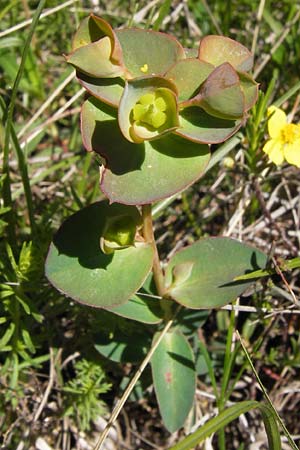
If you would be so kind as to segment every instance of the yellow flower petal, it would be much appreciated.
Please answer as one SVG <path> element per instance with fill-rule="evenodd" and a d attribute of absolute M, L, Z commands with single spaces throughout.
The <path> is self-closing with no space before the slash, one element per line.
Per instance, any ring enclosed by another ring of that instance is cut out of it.
<path fill-rule="evenodd" d="M 287 162 L 300 168 L 300 139 L 293 141 L 293 143 L 289 143 L 284 146 L 284 156 Z"/>
<path fill-rule="evenodd" d="M 283 147 L 279 141 L 275 139 L 270 139 L 272 140 L 267 141 L 263 148 L 263 151 L 268 155 L 269 159 L 277 165 L 278 165 L 282 164 L 284 160 Z"/>
<path fill-rule="evenodd" d="M 272 115 L 268 121 L 268 131 L 271 138 L 275 139 L 280 136 L 281 129 L 285 126 L 287 122 L 287 118 L 285 112 L 279 108 L 275 107 L 276 106 L 272 106 L 268 108 L 268 116 Z"/>

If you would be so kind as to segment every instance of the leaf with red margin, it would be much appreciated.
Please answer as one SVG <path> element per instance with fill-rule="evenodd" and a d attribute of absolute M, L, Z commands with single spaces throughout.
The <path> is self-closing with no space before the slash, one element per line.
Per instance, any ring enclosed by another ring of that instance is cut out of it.
<path fill-rule="evenodd" d="M 240 80 L 240 84 L 245 97 L 245 110 L 247 111 L 251 108 L 253 107 L 257 100 L 258 94 L 258 90 L 259 84 L 255 82 L 255 81 L 252 77 L 252 76 L 247 73 L 243 72 L 238 72 L 238 75 Z"/>
<path fill-rule="evenodd" d="M 215 35 L 209 35 L 201 39 L 199 48 L 198 59 L 211 63 L 215 66 L 218 66 L 226 62 L 230 63 L 236 70 L 247 72 L 251 70 L 253 65 L 253 56 L 247 48 L 241 44 L 227 37 Z"/>
<path fill-rule="evenodd" d="M 166 72 L 165 77 L 174 83 L 177 89 L 178 93 L 178 103 L 187 100 L 195 96 L 199 89 L 201 84 L 205 81 L 209 74 L 214 70 L 214 66 L 210 64 L 200 60 L 196 58 L 187 58 L 179 61 Z"/>
<path fill-rule="evenodd" d="M 243 121 L 239 120 L 235 120 L 223 119 L 211 116 L 198 106 L 194 106 L 183 109 L 179 114 L 180 126 L 175 132 L 177 135 L 197 143 L 201 143 L 214 144 L 223 142 L 230 137 L 243 125 Z"/>
<path fill-rule="evenodd" d="M 92 15 L 83 21 L 76 34 L 73 41 L 73 51 L 66 58 L 67 62 L 71 64 L 82 73 L 89 75 L 93 77 L 111 78 L 125 75 L 126 71 L 123 62 L 123 58 L 121 46 L 112 27 L 104 20 L 96 16 Z"/>
<path fill-rule="evenodd" d="M 186 307 L 194 309 L 209 309 L 218 308 L 233 301 L 247 289 L 251 284 L 251 282 L 237 282 L 233 281 L 236 277 L 265 266 L 267 262 L 267 256 L 259 250 L 253 247 L 230 238 L 222 237 L 202 239 L 178 252 L 171 258 L 166 269 L 166 285 L 170 297 Z M 189 264 L 193 263 L 192 269 L 189 277 L 181 283 L 177 283 L 174 279 L 174 271 L 176 266 L 181 265 L 188 262 Z"/>
<path fill-rule="evenodd" d="M 77 77 L 80 84 L 92 95 L 102 101 L 113 107 L 118 107 L 120 100 L 124 90 L 125 84 L 124 80 L 121 78 L 94 78 L 84 74 L 77 71 Z"/>
<path fill-rule="evenodd" d="M 133 205 L 147 204 L 167 197 L 186 188 L 198 179 L 203 173 L 210 158 L 209 146 L 198 144 L 182 139 L 171 134 L 157 140 L 136 144 L 131 143 L 125 139 L 120 131 L 116 117 L 116 111 L 91 97 L 83 105 L 81 118 L 82 124 L 82 133 L 84 144 L 87 150 L 98 152 L 105 160 L 105 166 L 101 171 L 101 189 L 111 202 L 115 202 Z"/>
<path fill-rule="evenodd" d="M 199 106 L 212 116 L 224 119 L 234 120 L 242 118 L 245 110 L 245 98 L 240 85 L 240 80 L 236 71 L 229 63 L 224 63 L 215 69 L 202 84 L 198 94 L 193 98 L 182 103 L 181 106 L 187 107 L 190 106 Z"/>
<path fill-rule="evenodd" d="M 46 262 L 46 275 L 50 282 L 61 292 L 75 300 L 86 305 L 103 308 L 121 305 L 128 301 L 132 296 L 143 284 L 152 267 L 153 255 L 153 249 L 151 245 L 140 243 L 134 247 L 125 248 L 108 255 L 103 253 L 100 248 L 100 239 L 104 230 L 107 218 L 121 215 L 132 216 L 137 222 L 141 219 L 137 207 L 115 204 L 110 206 L 107 201 L 101 201 L 88 206 L 74 214 L 65 221 L 56 234 L 50 247 Z"/>
<path fill-rule="evenodd" d="M 183 48 L 175 38 L 167 34 L 150 30 L 134 29 L 120 29 L 115 31 L 122 48 L 124 63 L 132 78 L 140 77 L 144 75 L 162 75 L 178 60 L 185 58 L 185 53 Z"/>

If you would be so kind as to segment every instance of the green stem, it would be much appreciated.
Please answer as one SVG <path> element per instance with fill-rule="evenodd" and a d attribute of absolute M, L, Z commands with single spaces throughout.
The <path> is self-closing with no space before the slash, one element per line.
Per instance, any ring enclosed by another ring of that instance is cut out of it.
<path fill-rule="evenodd" d="M 159 256 L 155 240 L 153 229 L 152 213 L 151 208 L 151 204 L 147 205 L 142 205 L 143 231 L 143 235 L 146 242 L 150 243 L 153 248 L 154 253 L 153 264 L 153 275 L 158 294 L 159 296 L 163 297 L 166 291 L 164 281 L 164 277 L 160 262 Z"/>

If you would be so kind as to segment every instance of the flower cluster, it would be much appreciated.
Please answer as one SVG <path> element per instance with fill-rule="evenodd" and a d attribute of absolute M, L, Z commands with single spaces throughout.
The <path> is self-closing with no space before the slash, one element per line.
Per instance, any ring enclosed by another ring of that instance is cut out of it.
<path fill-rule="evenodd" d="M 300 168 L 300 124 L 288 123 L 286 115 L 284 111 L 274 106 L 268 107 L 268 114 L 269 118 L 268 123 L 268 131 L 271 139 L 267 141 L 262 150 L 268 155 L 269 159 L 277 165 L 281 165 L 285 161 Z"/>
<path fill-rule="evenodd" d="M 212 35 L 204 37 L 201 41 L 198 49 L 184 49 L 175 38 L 164 33 L 146 30 L 127 28 L 113 30 L 104 19 L 91 15 L 83 21 L 74 38 L 72 51 L 66 60 L 76 68 L 79 81 L 91 95 L 118 110 L 118 120 L 121 133 L 129 142 L 136 143 L 153 140 L 171 133 L 197 143 L 217 143 L 222 142 L 232 135 L 244 123 L 247 113 L 257 99 L 257 85 L 249 73 L 252 67 L 253 59 L 251 53 L 242 45 L 228 38 Z"/>

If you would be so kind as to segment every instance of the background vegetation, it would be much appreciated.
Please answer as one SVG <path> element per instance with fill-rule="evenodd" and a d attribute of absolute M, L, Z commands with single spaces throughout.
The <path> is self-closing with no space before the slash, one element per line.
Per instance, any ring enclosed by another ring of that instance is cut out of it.
<path fill-rule="evenodd" d="M 96 158 L 84 151 L 80 136 L 79 115 L 83 93 L 62 56 L 70 51 L 72 37 L 81 19 L 93 11 L 117 26 L 130 25 L 148 27 L 155 23 L 175 36 L 186 46 L 197 46 L 200 38 L 207 34 L 225 34 L 251 48 L 255 55 L 255 75 L 261 90 L 258 104 L 251 112 L 248 122 L 235 139 L 231 154 L 197 183 L 160 210 L 156 230 L 160 253 L 167 259 L 171 248 L 178 249 L 208 234 L 231 236 L 253 244 L 268 253 L 277 267 L 277 275 L 259 284 L 237 301 L 234 312 L 223 309 L 212 313 L 203 325 L 190 334 L 195 346 L 199 346 L 197 396 L 194 410 L 185 429 L 171 436 L 163 429 L 146 370 L 110 435 L 109 448 L 141 449 L 166 448 L 181 439 L 185 433 L 197 428 L 217 412 L 216 396 L 223 407 L 244 399 L 263 399 L 262 392 L 234 333 L 238 329 L 250 353 L 254 365 L 273 403 L 298 445 L 300 441 L 300 344 L 299 269 L 283 274 L 280 269 L 281 259 L 298 257 L 300 240 L 300 169 L 286 164 L 276 168 L 261 150 L 266 140 L 266 107 L 274 103 L 283 108 L 294 123 L 299 123 L 300 4 L 292 0 L 272 1 L 229 0 L 143 1 L 47 1 L 28 47 L 26 42 L 38 1 L 0 0 L 0 127 L 1 165 L 0 184 L 2 195 L 0 205 L 0 432 L 3 448 L 48 449 L 91 448 L 117 398 L 123 391 L 136 365 L 112 362 L 100 355 L 93 346 L 99 334 L 107 337 L 121 331 L 134 340 L 148 336 L 145 327 L 107 313 L 80 306 L 59 294 L 44 278 L 44 262 L 53 233 L 69 214 L 103 197 L 98 186 L 99 168 Z M 263 448 L 265 438 L 260 417 L 254 412 L 240 418 L 221 438 L 212 440 L 214 449 Z M 283 437 L 282 448 L 289 448 Z"/>

